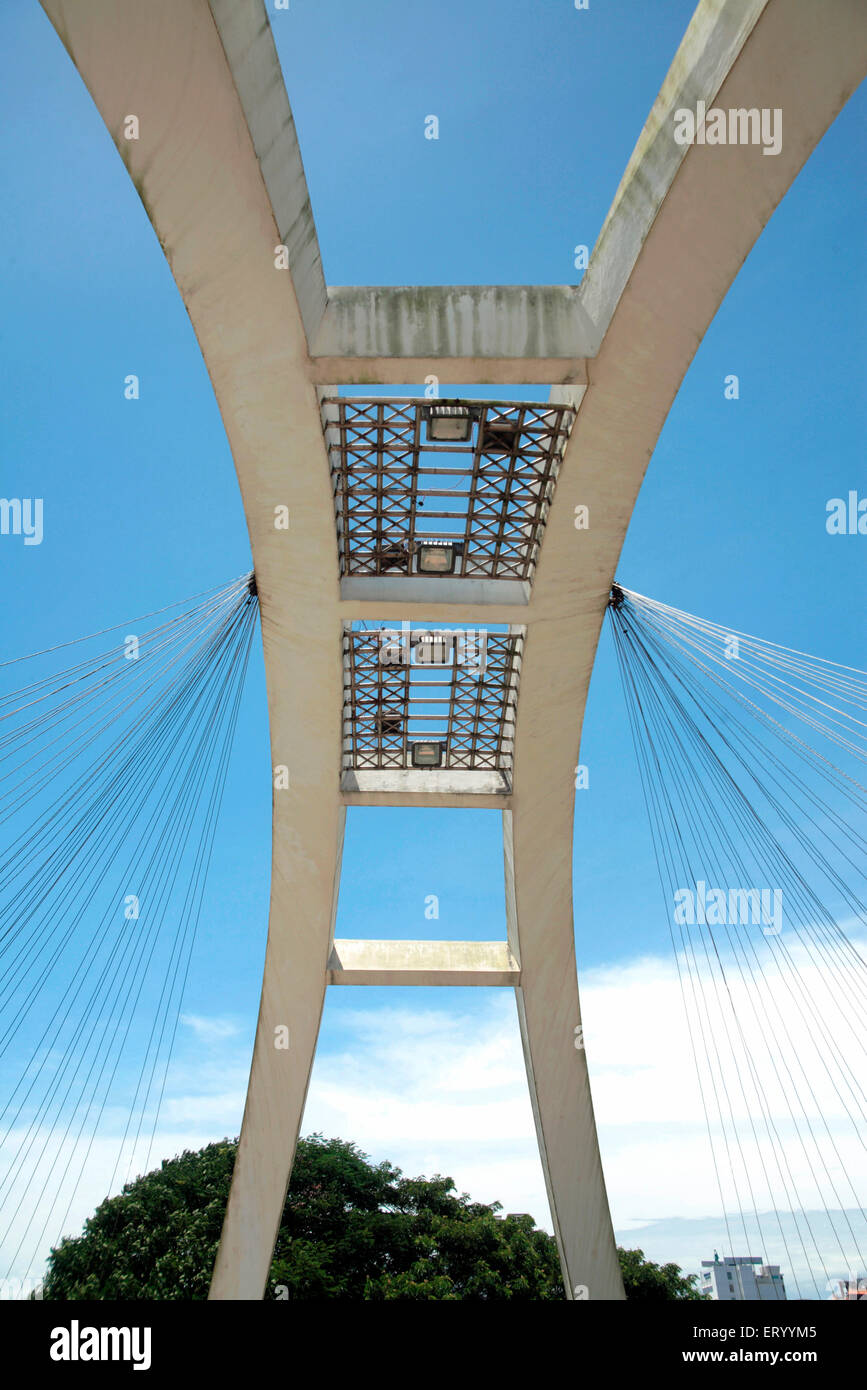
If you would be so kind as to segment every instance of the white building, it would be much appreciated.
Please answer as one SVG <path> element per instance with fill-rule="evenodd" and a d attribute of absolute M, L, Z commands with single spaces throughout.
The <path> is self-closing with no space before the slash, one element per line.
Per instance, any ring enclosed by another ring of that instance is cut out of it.
<path fill-rule="evenodd" d="M 834 1282 L 834 1291 L 831 1295 L 832 1301 L 867 1301 L 867 1278 L 860 1278 L 850 1275 L 848 1279 L 841 1279 Z"/>
<path fill-rule="evenodd" d="M 760 1257 L 727 1256 L 722 1259 L 715 1253 L 714 1261 L 702 1261 L 701 1291 L 708 1294 L 715 1300 L 777 1301 L 788 1299 L 779 1265 L 762 1265 Z"/>

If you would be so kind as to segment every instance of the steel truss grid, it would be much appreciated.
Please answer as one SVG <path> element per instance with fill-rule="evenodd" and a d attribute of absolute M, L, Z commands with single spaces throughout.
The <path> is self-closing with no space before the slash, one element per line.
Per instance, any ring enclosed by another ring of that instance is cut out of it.
<path fill-rule="evenodd" d="M 330 462 L 341 576 L 417 575 L 415 557 L 421 544 L 435 540 L 456 545 L 455 577 L 531 582 L 562 458 L 576 412 L 569 406 L 538 403 L 331 397 L 322 400 L 322 420 Z M 425 430 L 425 411 L 444 405 L 459 405 L 474 413 L 473 438 L 467 443 L 430 443 Z"/>
<path fill-rule="evenodd" d="M 510 782 L 513 760 L 515 718 L 524 638 L 524 629 L 500 632 L 475 628 L 413 628 L 406 622 L 399 627 L 384 625 L 376 629 L 354 630 L 346 623 L 343 638 L 344 686 L 343 771 L 411 769 L 413 743 L 431 741 L 443 746 L 440 770 L 496 771 Z"/>

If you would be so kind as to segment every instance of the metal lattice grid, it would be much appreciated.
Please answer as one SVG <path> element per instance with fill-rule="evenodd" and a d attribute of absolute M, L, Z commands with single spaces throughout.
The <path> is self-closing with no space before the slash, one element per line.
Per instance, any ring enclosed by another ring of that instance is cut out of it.
<path fill-rule="evenodd" d="M 347 624 L 344 629 L 344 681 L 343 772 L 357 772 L 410 769 L 419 766 L 412 753 L 421 744 L 437 744 L 442 752 L 439 766 L 430 770 L 501 773 L 504 787 L 511 785 L 516 708 L 524 637 L 523 629 L 421 627 L 404 624 L 357 630 Z"/>
<path fill-rule="evenodd" d="M 454 545 L 454 576 L 531 582 L 563 453 L 576 414 L 570 406 L 548 404 L 329 397 L 322 401 L 323 427 L 331 465 L 341 576 L 419 575 L 419 548 L 427 542 Z M 434 443 L 429 438 L 427 415 L 444 407 L 470 412 L 470 437 L 467 443 Z"/>

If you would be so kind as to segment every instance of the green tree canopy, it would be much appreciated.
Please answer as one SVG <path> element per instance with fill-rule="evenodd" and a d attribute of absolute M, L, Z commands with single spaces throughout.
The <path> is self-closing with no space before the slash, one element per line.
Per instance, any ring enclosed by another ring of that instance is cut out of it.
<path fill-rule="evenodd" d="M 631 1301 L 706 1300 L 708 1296 L 697 1289 L 698 1275 L 684 1275 L 677 1264 L 669 1263 L 661 1266 L 645 1259 L 643 1251 L 639 1249 L 628 1250 L 618 1247 L 621 1270 L 627 1297 Z"/>
<path fill-rule="evenodd" d="M 446 1177 L 406 1178 L 390 1163 L 373 1164 L 353 1144 L 316 1135 L 300 1140 L 275 1249 L 266 1295 L 270 1299 L 467 1300 L 512 1299 L 558 1301 L 564 1297 L 555 1241 L 527 1216 L 499 1216 L 500 1204 L 474 1203 Z M 42 1295 L 46 1299 L 206 1299 L 238 1144 L 227 1140 L 167 1161 L 101 1204 L 78 1238 L 65 1238 L 51 1253 Z M 646 1299 L 697 1298 L 694 1276 L 684 1277 L 676 1265 L 659 1266 L 645 1262 L 641 1251 L 620 1251 L 628 1297 Z"/>

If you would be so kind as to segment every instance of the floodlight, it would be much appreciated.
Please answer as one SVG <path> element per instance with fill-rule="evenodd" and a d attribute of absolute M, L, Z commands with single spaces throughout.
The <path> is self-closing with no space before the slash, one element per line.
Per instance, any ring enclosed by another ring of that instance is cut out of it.
<path fill-rule="evenodd" d="M 449 443 L 468 442 L 471 436 L 474 414 L 468 406 L 437 405 L 428 407 L 425 414 L 428 439 L 434 442 L 444 442 Z"/>
<path fill-rule="evenodd" d="M 412 745 L 412 763 L 414 767 L 433 768 L 441 766 L 443 753 L 443 744 L 439 742 L 417 742 Z"/>
<path fill-rule="evenodd" d="M 456 547 L 453 543 L 445 542 L 424 542 L 417 545 L 417 553 L 418 557 L 417 568 L 419 573 L 435 575 L 442 574 L 450 574 L 454 572 L 456 553 Z"/>

